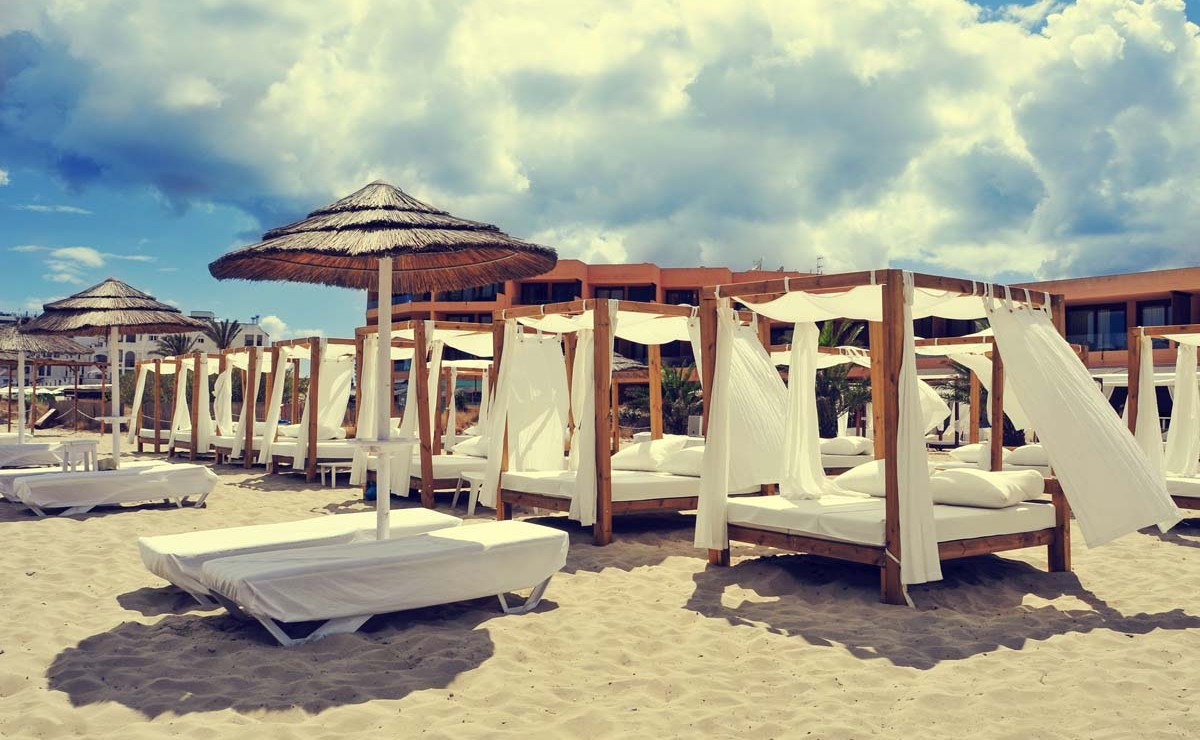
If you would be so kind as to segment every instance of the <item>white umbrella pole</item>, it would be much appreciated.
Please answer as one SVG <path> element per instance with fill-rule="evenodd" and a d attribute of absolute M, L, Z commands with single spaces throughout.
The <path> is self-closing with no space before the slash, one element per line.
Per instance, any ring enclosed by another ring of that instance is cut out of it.
<path fill-rule="evenodd" d="M 17 431 L 19 444 L 24 444 L 26 411 L 25 394 L 25 350 L 18 350 L 18 357 L 17 369 L 18 381 L 18 420 Z"/>
<path fill-rule="evenodd" d="M 392 317 L 392 273 L 393 263 L 391 257 L 379 257 L 378 262 L 376 384 L 377 440 L 385 443 L 390 439 L 391 423 L 391 404 L 393 392 L 391 366 Z M 376 482 L 377 540 L 386 540 L 390 532 L 390 511 L 391 453 L 386 444 L 379 447 Z"/>
<path fill-rule="evenodd" d="M 120 394 L 118 357 L 119 327 L 111 326 L 109 332 L 109 357 L 111 404 L 111 414 L 113 418 L 111 426 L 112 454 L 114 469 L 119 467 L 120 451 L 120 423 L 118 419 L 120 412 Z"/>

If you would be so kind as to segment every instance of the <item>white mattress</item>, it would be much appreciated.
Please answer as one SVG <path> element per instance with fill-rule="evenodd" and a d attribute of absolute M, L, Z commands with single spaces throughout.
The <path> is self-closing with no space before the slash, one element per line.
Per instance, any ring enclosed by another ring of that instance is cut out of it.
<path fill-rule="evenodd" d="M 200 581 L 202 566 L 207 562 L 218 558 L 288 549 L 374 541 L 376 529 L 376 514 L 371 512 L 323 516 L 297 521 L 191 532 L 140 538 L 138 542 L 143 563 L 151 572 L 193 594 L 205 594 L 206 590 Z M 405 537 L 439 529 L 459 526 L 462 519 L 423 508 L 395 510 L 390 513 L 390 537 Z"/>
<path fill-rule="evenodd" d="M 322 460 L 352 460 L 356 448 L 352 440 L 340 439 L 333 440 L 321 440 L 317 442 L 317 457 Z M 298 442 L 294 439 L 283 439 L 273 443 L 271 449 L 272 456 L 294 457 L 298 450 Z"/>
<path fill-rule="evenodd" d="M 211 560 L 202 566 L 201 583 L 208 591 L 220 594 L 253 615 L 285 622 L 313 621 L 385 613 L 495 595 L 536 586 L 563 567 L 569 545 L 566 532 L 522 521 L 503 521 L 444 529 L 405 538 L 250 554 Z"/>
<path fill-rule="evenodd" d="M 844 455 L 821 454 L 821 460 L 822 467 L 828 469 L 849 469 L 875 460 L 874 454 Z"/>
<path fill-rule="evenodd" d="M 487 464 L 487 459 L 465 455 L 434 455 L 432 459 L 433 477 L 437 479 L 456 478 L 466 471 L 481 471 L 485 469 Z M 411 472 L 412 477 L 419 477 L 421 473 L 419 456 L 414 456 L 413 465 Z"/>
<path fill-rule="evenodd" d="M 160 463 L 152 466 L 123 468 L 113 471 L 69 472 L 21 477 L 15 480 L 11 497 L 28 506 L 44 509 L 87 507 L 106 504 L 128 503 L 167 499 L 178 500 L 188 496 L 198 496 L 210 493 L 219 478 L 207 467 L 191 464 Z"/>
<path fill-rule="evenodd" d="M 139 431 L 139 436 L 144 439 L 153 441 L 155 434 L 155 430 L 152 428 L 141 428 Z M 170 429 L 165 426 L 159 430 L 159 437 L 161 441 L 165 442 L 168 438 L 170 434 Z"/>
<path fill-rule="evenodd" d="M 11 467 L 25 467 L 51 465 L 62 462 L 61 445 L 58 443 L 28 443 L 22 444 L 6 444 L 0 445 L 0 468 Z"/>
<path fill-rule="evenodd" d="M 884 499 L 873 497 L 869 499 L 841 496 L 825 496 L 818 500 L 793 501 L 781 496 L 757 496 L 727 499 L 727 519 L 730 524 L 740 524 L 778 532 L 806 535 L 856 544 L 883 546 L 885 539 L 885 522 Z M 1055 526 L 1055 509 L 1048 503 L 1028 502 L 1002 509 L 989 509 L 961 506 L 933 505 L 938 542 L 1039 530 Z"/>
<path fill-rule="evenodd" d="M 228 448 L 232 448 L 233 444 L 239 438 L 232 435 L 214 435 L 210 438 L 212 447 Z M 252 438 L 253 448 L 256 450 L 260 449 L 263 437 L 260 434 Z M 244 446 L 244 437 L 242 439 Z"/>
<path fill-rule="evenodd" d="M 700 489 L 700 478 L 659 472 L 612 470 L 612 501 L 634 501 L 665 498 L 682 498 L 698 496 Z M 574 498 L 575 471 L 531 471 L 527 472 L 505 472 L 502 476 L 501 487 L 510 490 L 544 495 L 567 499 Z"/>
<path fill-rule="evenodd" d="M 1172 495 L 1177 496 L 1200 497 L 1200 476 L 1168 476 L 1166 480 L 1168 492 Z"/>
<path fill-rule="evenodd" d="M 0 444 L 7 444 L 12 443 L 17 441 L 19 435 L 15 432 L 0 432 Z"/>
<path fill-rule="evenodd" d="M 952 460 L 939 460 L 931 463 L 931 470 L 942 469 L 980 469 L 977 463 L 968 462 L 950 459 Z M 1045 477 L 1049 477 L 1052 473 L 1050 466 L 1036 465 L 1024 465 L 1008 463 L 1004 463 L 1002 469 L 1008 471 L 1016 471 L 1033 470 L 1038 472 Z"/>
<path fill-rule="evenodd" d="M 24 468 L 0 471 L 0 496 L 10 498 L 14 488 L 15 481 L 20 478 L 48 474 L 63 474 L 61 464 L 32 468 Z M 128 469 L 161 465 L 165 463 L 161 460 L 155 460 L 146 459 L 142 460 L 122 460 L 121 469 Z"/>

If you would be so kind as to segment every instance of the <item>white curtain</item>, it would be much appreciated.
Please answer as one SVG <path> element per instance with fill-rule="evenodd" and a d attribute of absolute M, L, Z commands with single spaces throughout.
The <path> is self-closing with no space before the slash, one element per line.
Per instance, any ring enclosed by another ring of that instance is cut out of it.
<path fill-rule="evenodd" d="M 702 338 L 700 326 L 700 320 L 698 316 L 690 316 L 687 322 L 687 331 L 694 360 L 694 366 L 697 372 L 698 379 L 703 383 L 702 360 Z"/>
<path fill-rule="evenodd" d="M 327 339 L 320 339 L 320 361 L 317 386 L 315 392 L 311 383 L 306 397 L 296 438 L 296 451 L 291 464 L 293 469 L 305 467 L 307 463 L 309 440 L 309 425 L 311 416 L 316 413 L 317 440 L 335 438 L 337 430 L 341 428 L 348 405 L 354 367 L 354 356 L 337 350 L 331 352 Z"/>
<path fill-rule="evenodd" d="M 280 417 L 286 378 L 292 371 L 292 365 L 288 360 L 286 353 L 281 351 L 278 355 L 278 361 L 272 368 L 273 383 L 264 423 L 263 436 L 259 452 L 258 463 L 263 465 L 270 464 L 272 452 Z"/>
<path fill-rule="evenodd" d="M 130 408 L 130 422 L 128 426 L 127 442 L 134 443 L 141 428 L 140 414 L 143 400 L 144 391 L 148 376 L 152 371 L 153 365 L 142 364 L 139 368 L 135 384 L 133 402 Z"/>
<path fill-rule="evenodd" d="M 785 415 L 785 438 L 779 494 L 791 499 L 805 499 L 818 498 L 832 486 L 826 477 L 821 463 L 818 415 L 816 399 L 816 377 L 818 357 L 819 330 L 815 323 L 803 322 L 794 325 L 789 367 L 788 398 Z"/>
<path fill-rule="evenodd" d="M 458 372 L 456 368 L 450 368 L 449 383 L 447 390 L 448 411 L 447 420 L 443 441 L 443 446 L 446 451 L 451 451 L 458 442 L 457 431 L 457 405 L 456 392 Z"/>
<path fill-rule="evenodd" d="M 489 383 L 491 369 L 487 368 L 483 370 L 481 390 L 481 400 L 476 424 L 479 434 L 486 434 L 489 417 L 491 394 Z"/>
<path fill-rule="evenodd" d="M 969 369 L 978 379 L 982 388 L 989 393 L 989 400 L 995 397 L 991 394 L 993 361 L 982 354 L 966 353 L 948 354 L 947 357 Z M 1006 385 L 1002 400 L 1004 413 L 1012 422 L 1016 429 L 1034 430 L 1033 425 L 1020 402 L 1019 394 L 1015 392 Z"/>
<path fill-rule="evenodd" d="M 170 434 L 167 439 L 169 448 L 175 444 L 176 440 L 186 436 L 190 437 L 191 420 L 188 399 L 188 385 L 187 380 L 191 363 L 180 365 L 175 375 L 175 396 Z"/>
<path fill-rule="evenodd" d="M 705 402 L 708 406 L 708 424 L 702 466 L 694 542 L 696 548 L 722 550 L 728 548 L 726 501 L 730 490 L 731 418 L 732 405 L 730 395 L 733 384 L 731 376 L 734 339 L 737 326 L 735 314 L 724 301 L 718 312 L 716 352 L 712 361 L 714 366 L 713 387 L 705 390 Z"/>
<path fill-rule="evenodd" d="M 378 429 L 376 409 L 376 397 L 377 389 L 375 380 L 378 339 L 374 333 L 364 336 L 361 363 L 362 370 L 356 394 L 356 437 L 363 440 L 378 439 Z M 362 448 L 355 448 L 351 464 L 350 485 L 360 485 L 365 484 L 368 458 L 368 452 Z"/>
<path fill-rule="evenodd" d="M 500 478 L 509 403 L 509 387 L 513 373 L 511 369 L 513 363 L 508 361 L 509 356 L 516 351 L 517 340 L 520 330 L 516 322 L 510 320 L 505 323 L 503 341 L 503 354 L 497 371 L 497 378 L 489 415 L 489 422 L 486 431 L 488 439 L 488 455 L 484 481 L 479 498 L 479 502 L 490 507 L 495 507 Z"/>
<path fill-rule="evenodd" d="M 1200 465 L 1200 397 L 1197 385 L 1197 346 L 1193 344 L 1179 344 L 1177 351 L 1177 359 L 1175 377 L 1175 392 L 1163 466 L 1165 470 L 1178 475 L 1195 475 Z M 1154 429 L 1159 429 L 1156 422 Z M 1139 417 L 1139 430 L 1141 422 Z"/>
<path fill-rule="evenodd" d="M 1160 415 L 1157 399 L 1154 370 L 1152 338 L 1144 337 L 1140 339 L 1141 347 L 1139 366 L 1139 380 L 1137 389 L 1139 401 L 1134 436 L 1138 446 L 1145 455 L 1151 467 L 1156 470 L 1163 470 L 1164 462 L 1163 443 L 1159 419 Z"/>
<path fill-rule="evenodd" d="M 199 363 L 199 371 L 193 374 L 193 382 L 200 384 L 200 398 L 202 402 L 201 408 L 197 409 L 197 452 L 208 452 L 215 429 L 215 424 L 213 419 L 208 388 L 208 381 L 212 373 L 212 368 L 207 354 L 202 354 Z"/>
<path fill-rule="evenodd" d="M 212 399 L 217 435 L 232 435 L 234 431 L 234 426 L 232 404 L 232 375 L 235 369 L 230 365 L 217 376 L 212 395 Z"/>
<path fill-rule="evenodd" d="M 938 580 L 942 577 L 930 486 L 927 450 L 924 437 L 926 419 L 921 408 L 921 395 L 916 364 L 913 319 L 914 290 L 912 273 L 905 271 L 903 275 L 903 347 L 898 385 L 899 399 L 899 417 L 896 457 L 884 465 L 896 464 L 899 490 L 901 549 L 901 580 L 904 585 Z"/>
<path fill-rule="evenodd" d="M 595 524 L 597 482 L 596 429 L 595 425 L 596 399 L 594 390 L 595 368 L 595 338 L 593 329 L 581 329 L 577 335 L 570 392 L 571 408 L 576 427 L 572 435 L 568 466 L 575 471 L 575 494 L 571 503 L 569 516 L 585 526 Z"/>
<path fill-rule="evenodd" d="M 231 457 L 236 458 L 242 456 L 244 449 L 245 431 L 250 428 L 252 439 L 256 436 L 254 428 L 256 417 L 257 394 L 264 371 L 264 361 L 262 348 L 255 347 L 251 350 L 255 356 L 255 371 L 252 376 L 249 372 L 249 365 L 243 369 L 247 371 L 245 383 L 242 390 L 243 399 L 238 419 L 233 432 L 234 439 L 231 445 Z"/>
<path fill-rule="evenodd" d="M 992 301 L 988 305 L 988 317 L 1003 356 L 1008 378 L 1024 401 L 1088 545 L 1094 547 L 1151 524 L 1167 529 L 1181 517 L 1166 491 L 1164 476 L 1150 463 L 1097 388 L 1092 377 L 1044 312 Z"/>

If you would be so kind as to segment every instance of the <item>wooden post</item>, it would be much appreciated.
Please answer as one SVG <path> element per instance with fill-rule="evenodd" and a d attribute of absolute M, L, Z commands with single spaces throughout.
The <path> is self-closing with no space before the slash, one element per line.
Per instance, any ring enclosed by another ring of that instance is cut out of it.
<path fill-rule="evenodd" d="M 489 391 L 494 391 L 498 383 L 503 353 L 503 347 L 505 332 L 505 322 L 500 312 L 495 312 L 493 316 L 492 336 L 493 340 L 493 358 L 492 371 L 489 377 Z M 508 431 L 507 418 L 503 425 L 503 442 L 501 448 L 501 458 L 500 462 L 501 482 L 495 496 L 496 504 L 496 520 L 502 520 L 512 519 L 512 506 L 503 500 L 503 474 L 507 470 L 508 460 Z M 492 413 L 496 412 L 493 406 Z"/>
<path fill-rule="evenodd" d="M 1052 502 L 1055 509 L 1055 538 L 1048 546 L 1048 568 L 1050 572 L 1068 572 L 1072 570 L 1070 540 L 1070 523 L 1071 517 L 1070 508 L 1066 498 L 1056 480 L 1051 492 Z"/>
<path fill-rule="evenodd" d="M 154 428 L 154 451 L 157 455 L 160 451 L 161 437 L 161 358 L 154 360 L 154 374 L 155 376 L 153 388 L 154 397 L 153 402 Z M 138 432 L 140 439 L 140 428 Z"/>
<path fill-rule="evenodd" d="M 428 343 L 425 322 L 421 320 L 413 321 L 414 331 L 414 357 L 408 383 L 417 383 L 416 390 L 420 452 L 420 475 L 421 483 L 420 494 L 422 506 L 431 509 L 435 507 L 433 484 L 432 457 L 433 453 L 432 440 L 432 427 L 430 415 L 428 382 L 429 370 L 427 359 Z M 412 412 L 407 408 L 405 414 Z"/>
<path fill-rule="evenodd" d="M 74 431 L 79 432 L 79 413 L 78 409 L 79 379 L 81 368 L 79 365 L 74 368 L 74 396 L 72 406 Z M 11 376 L 10 378 L 10 386 L 11 384 Z M 156 446 L 156 452 L 158 451 Z M 11 418 L 11 410 L 10 415 Z"/>
<path fill-rule="evenodd" d="M 981 385 L 979 378 L 974 371 L 968 371 L 970 385 L 969 406 L 970 404 L 969 434 L 968 441 L 972 444 L 978 444 L 980 435 L 980 419 Z"/>
<path fill-rule="evenodd" d="M 254 449 L 253 439 L 257 416 L 256 412 L 258 391 L 258 352 L 256 348 L 251 348 L 249 352 L 248 365 L 245 382 L 243 384 L 243 397 L 242 414 L 244 421 L 244 427 L 243 454 L 242 465 L 244 469 L 249 469 L 252 465 Z"/>
<path fill-rule="evenodd" d="M 193 357 L 194 361 L 193 370 L 192 404 L 190 411 L 191 428 L 190 433 L 191 448 L 189 454 L 189 460 L 195 461 L 198 454 L 198 430 L 199 408 L 201 396 L 201 380 L 200 365 L 203 352 L 196 352 Z"/>
<path fill-rule="evenodd" d="M 364 350 L 365 336 L 356 332 L 355 339 L 355 374 L 354 378 L 355 398 L 355 436 L 358 437 L 357 422 L 361 405 L 361 397 L 362 379 L 364 360 Z"/>
<path fill-rule="evenodd" d="M 451 392 L 449 385 L 449 368 L 444 368 L 439 373 L 439 379 L 436 388 L 435 398 L 434 433 L 431 441 L 432 449 L 432 455 L 440 455 L 443 450 L 443 436 L 449 423 L 453 423 L 453 420 L 448 420 L 449 412 L 449 396 Z"/>
<path fill-rule="evenodd" d="M 771 340 L 771 320 L 764 316 L 757 315 L 756 324 L 756 328 L 757 334 L 760 344 L 770 352 Z"/>
<path fill-rule="evenodd" d="M 1142 346 L 1140 327 L 1134 327 L 1128 331 L 1128 369 L 1127 373 L 1128 383 L 1126 407 L 1127 425 L 1131 433 L 1135 433 L 1138 413 Z"/>
<path fill-rule="evenodd" d="M 100 367 L 101 378 L 100 391 L 101 389 L 100 398 L 100 406 L 101 414 L 103 414 L 105 393 L 106 391 L 106 371 L 104 367 Z M 105 423 L 101 420 L 99 432 L 102 437 L 105 432 Z"/>
<path fill-rule="evenodd" d="M 875 430 L 877 440 L 882 437 L 885 478 L 885 552 L 884 564 L 881 568 L 881 596 L 884 603 L 902 605 L 906 603 L 901 577 L 902 544 L 901 540 L 898 468 L 897 464 L 899 417 L 899 377 L 903 360 L 904 312 L 904 292 L 901 271 L 892 269 L 885 272 L 886 280 L 882 292 L 882 352 L 878 352 L 874 343 L 871 349 L 872 366 L 880 362 L 881 393 L 876 396 L 882 405 L 883 426 Z"/>
<path fill-rule="evenodd" d="M 34 435 L 35 431 L 37 417 L 36 396 L 38 369 L 38 364 L 35 358 L 31 362 L 31 401 L 29 411 L 29 417 L 26 425 L 31 436 Z"/>
<path fill-rule="evenodd" d="M 874 360 L 878 348 L 883 348 L 886 344 L 883 322 L 869 322 L 868 326 L 871 361 L 870 369 L 872 415 L 874 455 L 875 459 L 885 459 L 884 436 L 882 432 L 885 423 L 884 414 L 885 381 L 883 376 L 884 364 Z"/>
<path fill-rule="evenodd" d="M 567 378 L 568 398 L 573 394 L 573 369 L 577 340 L 577 333 L 571 333 L 562 335 Z M 570 446 L 574 442 L 575 424 L 574 411 L 568 403 L 568 427 L 570 431 L 570 438 L 567 445 L 568 451 Z"/>
<path fill-rule="evenodd" d="M 716 297 L 701 297 L 698 315 L 700 323 L 701 343 L 700 374 L 701 378 L 703 402 L 702 415 L 702 431 L 706 436 L 710 417 L 710 400 L 715 376 L 717 330 L 718 318 L 717 314 L 718 302 Z"/>
<path fill-rule="evenodd" d="M 650 429 L 651 439 L 662 439 L 664 430 L 662 384 L 661 346 L 655 344 L 648 347 L 649 401 Z"/>
<path fill-rule="evenodd" d="M 620 382 L 614 379 L 610 386 L 610 400 L 609 404 L 611 416 L 611 421 L 610 430 L 611 436 L 610 455 L 614 454 L 620 450 L 620 439 L 619 404 Z"/>
<path fill-rule="evenodd" d="M 593 540 L 596 545 L 608 545 L 612 540 L 612 495 L 611 456 L 609 436 L 615 410 L 609 402 L 611 390 L 611 368 L 609 347 L 611 343 L 611 322 L 608 301 L 596 300 L 594 308 L 594 392 L 596 408 L 595 420 L 596 426 L 595 444 L 596 466 L 596 521 L 593 527 Z"/>
<path fill-rule="evenodd" d="M 307 450 L 305 466 L 305 474 L 306 482 L 312 483 L 317 479 L 318 469 L 318 422 L 320 403 L 319 388 L 322 353 L 322 342 L 319 336 L 309 338 L 310 356 L 310 372 L 309 383 L 305 403 L 309 413 L 307 428 Z M 294 396 L 299 385 L 295 378 L 293 384 Z M 293 419 L 293 423 L 297 423 L 298 419 Z"/>
<path fill-rule="evenodd" d="M 990 394 L 991 412 L 991 431 L 989 469 L 993 471 L 1003 470 L 1003 455 L 1004 413 L 1003 409 L 1004 391 L 1004 378 L 1003 361 L 997 345 L 993 342 L 992 359 L 992 385 Z"/>
<path fill-rule="evenodd" d="M 280 359 L 280 352 L 278 347 L 273 346 L 268 350 L 271 361 L 271 368 L 266 380 L 264 406 L 264 419 L 270 412 L 270 406 L 273 395 L 273 390 L 276 380 L 276 376 L 281 374 Z"/>
<path fill-rule="evenodd" d="M 494 392 L 500 372 L 500 364 L 503 352 L 505 322 L 502 320 L 496 321 L 494 318 L 492 326 L 493 354 L 492 371 L 489 376 L 489 382 L 488 393 Z"/>

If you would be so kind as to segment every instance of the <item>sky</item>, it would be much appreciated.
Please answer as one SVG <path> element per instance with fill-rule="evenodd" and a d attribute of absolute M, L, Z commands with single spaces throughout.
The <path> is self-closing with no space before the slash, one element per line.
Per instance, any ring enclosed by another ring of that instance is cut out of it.
<path fill-rule="evenodd" d="M 257 315 L 276 339 L 322 332 L 346 337 L 364 318 L 362 292 L 298 284 L 216 281 L 206 272 L 209 261 L 378 178 L 430 203 L 586 261 L 716 265 L 834 271 L 892 266 L 999 281 L 1091 275 L 1200 264 L 1200 36 L 1200 0 L 1044 0 L 1016 4 L 959 0 L 865 0 L 843 3 L 791 0 L 637 0 L 521 1 L 366 0 L 316 1 L 0 0 L 0 311 L 27 311 L 113 275 L 178 306 L 245 320 Z"/>

